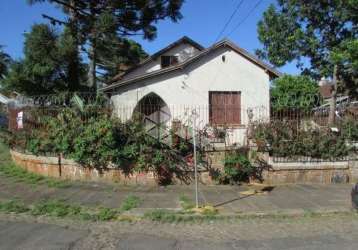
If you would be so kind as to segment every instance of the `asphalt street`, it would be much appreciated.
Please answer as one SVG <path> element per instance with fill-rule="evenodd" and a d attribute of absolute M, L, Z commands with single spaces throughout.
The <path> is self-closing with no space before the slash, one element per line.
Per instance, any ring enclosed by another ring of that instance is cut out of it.
<path fill-rule="evenodd" d="M 89 249 L 152 250 L 172 250 L 184 249 L 207 250 L 228 249 L 232 250 L 255 249 L 270 249 L 274 250 L 287 249 L 299 249 L 303 250 L 314 249 L 334 250 L 358 249 L 358 226 L 357 217 L 347 218 L 326 218 L 298 221 L 255 220 L 231 223 L 223 222 L 206 223 L 198 225 L 194 224 L 164 224 L 148 222 L 128 223 L 96 223 L 85 226 L 62 225 L 33 222 L 15 221 L 0 217 L 0 250 L 45 250 L 70 249 L 85 250 Z M 278 227 L 270 229 L 275 223 Z"/>

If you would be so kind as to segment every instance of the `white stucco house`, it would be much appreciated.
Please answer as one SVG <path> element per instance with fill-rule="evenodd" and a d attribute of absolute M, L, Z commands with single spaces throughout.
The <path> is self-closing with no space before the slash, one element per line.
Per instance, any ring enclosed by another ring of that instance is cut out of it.
<path fill-rule="evenodd" d="M 245 144 L 246 129 L 249 119 L 248 110 L 253 110 L 253 119 L 261 117 L 269 117 L 270 102 L 269 93 L 270 80 L 281 75 L 278 71 L 228 40 L 223 40 L 214 44 L 210 48 L 205 48 L 188 37 L 184 37 L 149 57 L 135 67 L 122 74 L 116 76 L 102 91 L 110 95 L 114 106 L 114 111 L 117 116 L 124 120 L 130 119 L 136 112 L 142 113 L 149 121 L 148 126 L 159 124 L 170 128 L 175 123 L 188 124 L 191 119 L 190 115 L 194 109 L 197 115 L 196 124 L 197 128 L 225 126 L 231 130 L 227 139 L 228 143 Z"/>

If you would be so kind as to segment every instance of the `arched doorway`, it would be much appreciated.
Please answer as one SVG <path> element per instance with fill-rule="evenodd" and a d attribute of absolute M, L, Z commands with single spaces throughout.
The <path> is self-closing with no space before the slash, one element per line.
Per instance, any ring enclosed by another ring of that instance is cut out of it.
<path fill-rule="evenodd" d="M 146 132 L 150 135 L 156 138 L 161 139 L 167 138 L 169 134 L 169 130 L 168 127 L 171 116 L 170 109 L 161 97 L 156 94 L 152 92 L 142 98 L 137 104 L 134 110 L 133 115 L 136 119 L 140 119 L 143 121 Z"/>

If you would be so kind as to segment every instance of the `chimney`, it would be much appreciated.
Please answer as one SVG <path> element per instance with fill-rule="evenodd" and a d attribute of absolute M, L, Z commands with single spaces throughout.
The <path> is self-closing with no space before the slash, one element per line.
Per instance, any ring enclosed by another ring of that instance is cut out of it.
<path fill-rule="evenodd" d="M 322 77 L 320 81 L 318 83 L 319 86 L 331 85 L 331 82 L 327 79 L 324 77 Z"/>

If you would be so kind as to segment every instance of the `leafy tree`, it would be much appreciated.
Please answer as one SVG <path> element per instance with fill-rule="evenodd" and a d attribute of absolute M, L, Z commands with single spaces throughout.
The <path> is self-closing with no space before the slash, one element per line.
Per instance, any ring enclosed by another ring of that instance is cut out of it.
<path fill-rule="evenodd" d="M 348 39 L 343 41 L 341 45 L 333 50 L 331 57 L 333 62 L 340 65 L 341 69 L 342 78 L 345 84 L 346 88 L 352 96 L 358 96 L 358 39 Z M 343 91 L 345 90 L 340 90 Z"/>
<path fill-rule="evenodd" d="M 279 111 L 283 110 L 292 109 L 308 110 L 310 109 L 319 103 L 319 95 L 318 86 L 315 81 L 308 76 L 297 76 L 285 75 L 281 77 L 274 80 L 271 90 L 271 104 L 274 111 Z"/>
<path fill-rule="evenodd" d="M 263 50 L 258 50 L 257 53 L 260 57 L 267 59 L 276 66 L 281 66 L 294 60 L 298 60 L 298 66 L 305 71 L 303 72 L 317 78 L 323 76 L 333 77 L 334 86 L 333 97 L 331 103 L 330 122 L 334 121 L 337 86 L 338 81 L 344 89 L 350 88 L 351 92 L 357 94 L 357 85 L 352 83 L 344 74 L 354 69 L 345 69 L 349 64 L 342 65 L 345 61 L 334 60 L 335 50 L 342 54 L 349 53 L 346 46 L 349 41 L 357 41 L 358 0 L 316 0 L 312 1 L 298 0 L 277 0 L 277 7 L 272 4 L 264 13 L 263 18 L 258 24 L 258 29 L 259 39 L 263 44 Z M 304 68 L 302 62 L 302 58 L 308 58 L 310 62 L 310 66 Z"/>
<path fill-rule="evenodd" d="M 66 13 L 70 13 L 68 22 L 44 15 L 43 16 L 51 20 L 52 23 L 64 25 L 73 25 L 72 30 L 77 33 L 78 40 L 82 46 L 82 49 L 86 51 L 90 60 L 89 67 L 89 82 L 90 86 L 97 87 L 96 78 L 96 74 L 98 63 L 98 46 L 104 39 L 108 38 L 108 34 L 114 34 L 122 39 L 132 35 L 141 35 L 146 39 L 154 39 L 156 35 L 157 31 L 155 24 L 160 20 L 168 18 L 175 22 L 179 20 L 182 16 L 180 10 L 184 0 L 132 0 L 116 1 L 106 0 L 102 1 L 94 0 L 49 0 L 47 1 L 61 7 Z M 43 2 L 46 0 L 28 0 L 32 4 L 38 2 Z"/>
<path fill-rule="evenodd" d="M 11 59 L 9 55 L 4 52 L 1 45 L 0 46 L 0 80 L 4 78 L 8 71 L 8 67 L 11 61 Z"/>
<path fill-rule="evenodd" d="M 132 40 L 128 39 L 122 39 L 115 35 L 110 34 L 98 44 L 98 66 L 99 70 L 103 71 L 102 77 L 101 81 L 107 82 L 119 73 L 124 72 L 129 68 L 139 63 L 140 61 L 148 56 L 146 52 L 142 49 L 141 45 Z"/>
<path fill-rule="evenodd" d="M 5 88 L 30 95 L 45 94 L 63 91 L 75 91 L 83 88 L 78 81 L 74 80 L 79 71 L 82 76 L 84 82 L 85 80 L 85 67 L 82 63 L 80 68 L 76 68 L 77 71 L 73 77 L 73 62 L 77 60 L 74 56 L 73 40 L 68 34 L 66 29 L 61 35 L 48 25 L 44 24 L 34 24 L 30 32 L 25 34 L 24 53 L 24 59 L 13 63 L 10 67 L 9 73 L 4 82 Z"/>

